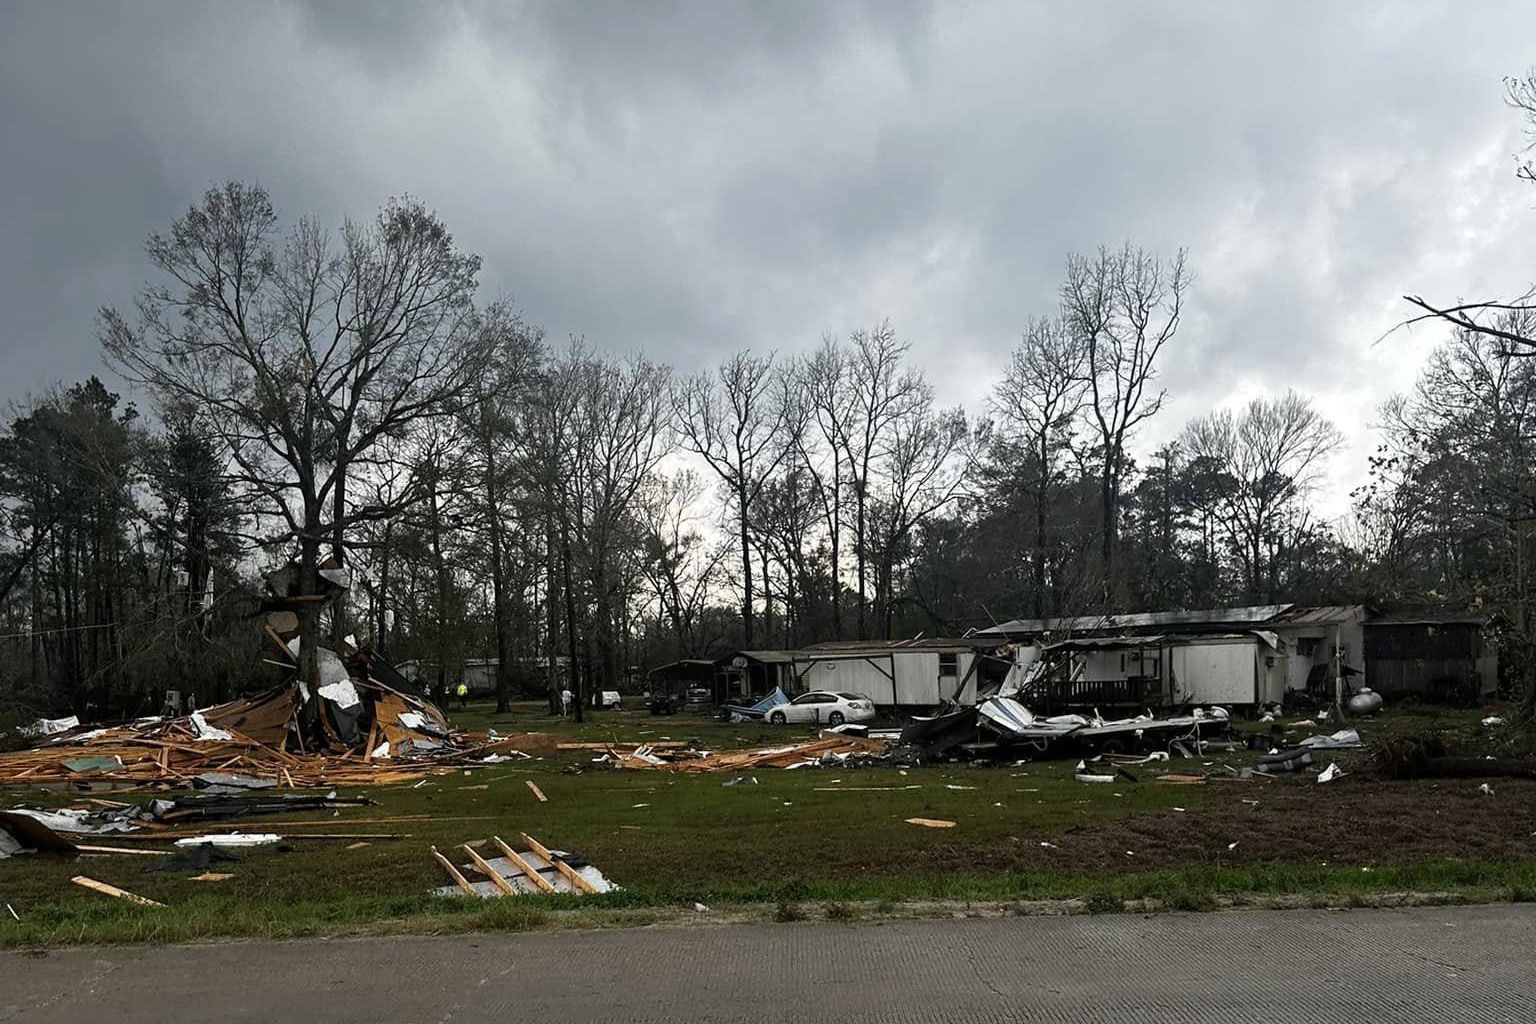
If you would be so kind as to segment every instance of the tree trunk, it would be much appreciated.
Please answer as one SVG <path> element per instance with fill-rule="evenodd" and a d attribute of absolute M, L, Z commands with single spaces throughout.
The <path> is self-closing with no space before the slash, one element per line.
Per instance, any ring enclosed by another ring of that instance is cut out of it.
<path fill-rule="evenodd" d="M 578 644 L 572 570 L 572 551 L 569 533 L 569 523 L 561 521 L 561 555 L 566 623 L 566 637 L 569 661 L 567 686 L 572 690 L 575 720 L 579 724 L 584 720 L 583 705 L 583 690 L 581 674 L 578 670 Z"/>
<path fill-rule="evenodd" d="M 505 576 L 504 546 L 499 497 L 491 454 L 488 448 L 485 452 L 487 512 L 489 527 L 493 617 L 493 625 L 497 655 L 496 682 L 497 714 L 510 711 L 511 634 L 512 625 Z"/>
<path fill-rule="evenodd" d="M 338 469 L 336 476 L 333 510 L 332 556 L 339 566 L 346 566 L 346 561 L 343 530 L 345 521 L 345 493 L 346 473 Z M 340 653 L 348 630 L 347 601 L 348 593 L 347 589 L 339 589 L 331 603 L 331 642 L 333 649 Z"/>
<path fill-rule="evenodd" d="M 865 498 L 863 492 L 863 481 L 859 481 L 857 485 L 856 502 L 856 552 L 858 611 L 857 617 L 858 627 L 858 639 L 868 639 L 866 597 L 866 562 L 867 548 L 866 537 Z"/>
<path fill-rule="evenodd" d="M 306 515 L 305 528 L 300 538 L 299 593 L 298 626 L 299 630 L 298 679 L 308 690 L 309 699 L 302 703 L 300 713 L 301 731 L 307 733 L 303 742 L 318 741 L 323 734 L 320 726 L 320 709 L 318 661 L 320 614 L 320 601 L 302 599 L 320 594 L 318 571 L 319 545 L 317 523 L 318 515 Z"/>
<path fill-rule="evenodd" d="M 1111 461 L 1118 461 L 1118 456 L 1113 459 L 1106 455 L 1106 464 L 1101 489 L 1101 513 L 1102 517 L 1101 562 L 1103 599 L 1108 607 L 1114 584 L 1114 560 L 1116 551 L 1118 498 L 1118 470 L 1111 470 Z"/>
<path fill-rule="evenodd" d="M 751 554 L 749 545 L 747 496 L 745 486 L 737 487 L 737 498 L 739 514 L 739 539 L 741 547 L 743 578 L 743 601 L 742 608 L 744 639 L 744 648 L 752 649 L 754 636 L 752 610 L 753 586 L 752 577 Z"/>
<path fill-rule="evenodd" d="M 1037 619 L 1043 619 L 1045 615 L 1046 582 L 1045 575 L 1047 514 L 1046 505 L 1049 480 L 1047 471 L 1048 439 L 1043 430 L 1039 436 L 1037 473 L 1038 481 L 1035 496 L 1036 500 L 1035 539 L 1033 554 L 1033 570 L 1035 586 L 1034 603 L 1034 614 Z"/>

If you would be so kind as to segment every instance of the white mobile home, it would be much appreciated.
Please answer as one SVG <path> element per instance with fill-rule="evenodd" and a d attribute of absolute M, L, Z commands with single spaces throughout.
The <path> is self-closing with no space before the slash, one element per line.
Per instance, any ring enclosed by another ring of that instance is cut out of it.
<path fill-rule="evenodd" d="M 1019 698 L 1039 711 L 1070 707 L 1133 708 L 1196 704 L 1251 706 L 1283 701 L 1287 668 L 1279 639 L 1272 633 L 1257 631 L 1235 634 L 1093 638 L 1042 645 L 1039 653 L 1044 668 L 1033 674 Z"/>
<path fill-rule="evenodd" d="M 933 708 L 946 703 L 974 704 L 978 690 L 1001 680 L 1012 666 L 1011 644 L 989 641 L 982 642 L 934 640 L 930 641 L 838 642 L 817 645 L 794 652 L 794 691 L 823 690 L 865 694 L 881 707 Z"/>

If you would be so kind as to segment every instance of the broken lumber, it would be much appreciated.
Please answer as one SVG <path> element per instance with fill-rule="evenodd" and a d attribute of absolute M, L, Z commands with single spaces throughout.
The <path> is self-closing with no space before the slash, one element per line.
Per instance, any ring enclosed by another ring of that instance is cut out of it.
<path fill-rule="evenodd" d="M 556 892 L 554 885 L 542 876 L 526 859 L 497 836 L 493 836 L 492 840 L 501 850 L 504 856 L 510 861 L 542 892 Z"/>
<path fill-rule="evenodd" d="M 451 861 L 440 853 L 434 845 L 430 847 L 432 855 L 448 874 L 454 883 L 464 892 L 471 895 L 478 895 L 478 893 Z"/>
<path fill-rule="evenodd" d="M 101 882 L 83 875 L 71 877 L 71 882 L 100 893 L 137 904 L 145 906 L 164 907 L 165 904 L 138 895 L 107 883 Z"/>
<path fill-rule="evenodd" d="M 520 833 L 521 840 L 530 850 L 554 866 L 557 871 L 575 888 L 585 893 L 597 893 L 597 889 L 575 869 L 561 859 L 557 859 L 552 852 L 526 833 Z"/>

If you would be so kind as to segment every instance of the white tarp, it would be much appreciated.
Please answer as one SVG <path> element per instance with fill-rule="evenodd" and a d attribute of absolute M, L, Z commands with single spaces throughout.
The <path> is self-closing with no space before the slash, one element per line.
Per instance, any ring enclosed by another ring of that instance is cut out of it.
<path fill-rule="evenodd" d="M 1354 729 L 1342 729 L 1328 736 L 1317 735 L 1306 738 L 1300 741 L 1300 746 L 1312 749 L 1334 749 L 1357 748 L 1363 746 L 1358 731 Z"/>
<path fill-rule="evenodd" d="M 322 685 L 318 691 L 321 696 L 335 704 L 341 709 L 345 710 L 355 707 L 361 703 L 361 699 L 350 677 L 342 680 Z"/>
<path fill-rule="evenodd" d="M 318 693 L 344 711 L 360 704 L 361 700 L 341 657 L 328 648 L 320 647 L 317 651 L 317 664 L 320 681 Z M 301 638 L 295 637 L 287 642 L 288 649 L 297 657 Z"/>
<path fill-rule="evenodd" d="M 190 717 L 190 723 L 197 732 L 196 741 L 215 741 L 232 740 L 233 736 L 230 732 L 211 726 L 204 717 L 202 711 L 194 711 Z"/>
<path fill-rule="evenodd" d="M 69 716 L 64 718 L 50 719 L 41 718 L 28 725 L 17 728 L 21 735 L 30 737 L 55 735 L 79 727 L 80 723 L 77 716 Z"/>

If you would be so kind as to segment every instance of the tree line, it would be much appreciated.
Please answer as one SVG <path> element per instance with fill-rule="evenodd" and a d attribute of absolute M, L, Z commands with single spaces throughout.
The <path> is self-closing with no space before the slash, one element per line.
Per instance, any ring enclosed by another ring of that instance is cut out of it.
<path fill-rule="evenodd" d="M 495 658 L 498 701 L 564 686 L 613 689 L 666 660 L 838 639 L 953 634 L 1008 618 L 1280 602 L 1448 603 L 1500 613 L 1529 637 L 1529 527 L 1536 500 L 1530 449 L 1536 441 L 1536 309 L 1525 299 L 1448 307 L 1409 299 L 1450 332 L 1411 390 L 1380 409 L 1381 443 L 1349 516 L 1326 522 L 1314 509 L 1315 484 L 1345 438 L 1305 397 L 1289 391 L 1193 418 L 1167 444 L 1138 456 L 1136 442 L 1166 402 L 1159 372 L 1182 327 L 1193 276 L 1186 253 L 1154 254 L 1130 244 L 1067 257 L 1055 307 L 1028 319 L 999 379 L 979 391 L 974 411 L 944 407 L 893 324 L 878 321 L 794 356 L 741 350 L 696 373 L 549 339 L 507 303 L 479 301 L 479 263 L 425 205 L 407 198 L 332 232 L 309 218 L 284 224 L 264 189 L 237 181 L 214 189 L 145 247 L 156 278 L 130 309 L 101 311 L 105 362 L 149 404 L 148 416 L 95 378 L 37 395 L 11 410 L 0 444 L 0 701 L 114 717 L 154 711 L 168 687 L 211 701 L 251 687 L 260 677 L 263 577 L 289 565 L 299 593 L 300 673 L 314 677 L 317 648 L 352 639 L 425 666 L 440 697 L 472 658 Z M 1510 101 L 1531 115 L 1536 83 L 1512 80 Z M 344 593 L 327 586 L 321 569 L 340 563 L 351 577 Z"/>

